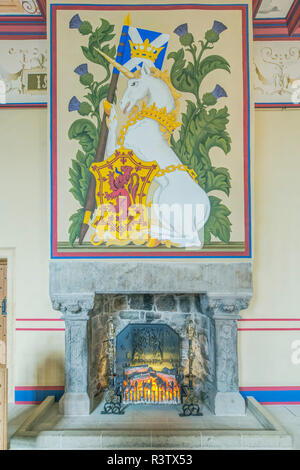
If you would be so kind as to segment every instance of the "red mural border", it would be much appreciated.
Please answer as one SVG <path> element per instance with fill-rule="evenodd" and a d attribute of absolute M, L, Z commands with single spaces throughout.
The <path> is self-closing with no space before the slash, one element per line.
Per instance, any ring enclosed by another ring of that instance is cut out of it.
<path fill-rule="evenodd" d="M 193 251 L 166 253 L 168 252 L 138 252 L 134 251 L 128 252 L 79 252 L 65 252 L 57 250 L 57 85 L 56 81 L 57 71 L 57 10 L 74 10 L 74 5 L 62 5 L 56 4 L 51 6 L 51 16 L 50 20 L 52 57 L 51 58 L 51 137 L 51 216 L 51 258 L 62 259 L 83 258 L 87 259 L 94 258 L 102 259 L 109 258 L 206 258 L 223 258 L 227 257 L 234 258 L 251 258 L 251 228 L 250 195 L 250 125 L 249 119 L 250 113 L 249 93 L 248 44 L 249 39 L 248 28 L 248 5 L 242 5 L 179 5 L 120 5 L 116 6 L 110 5 L 101 6 L 97 5 L 76 5 L 76 11 L 93 10 L 103 11 L 118 10 L 122 11 L 151 10 L 184 10 L 188 9 L 203 10 L 236 10 L 242 12 L 243 48 L 243 77 L 244 81 L 243 102 L 244 168 L 244 213 L 245 247 L 244 251 L 238 252 L 227 251 L 203 252 L 197 253 Z"/>

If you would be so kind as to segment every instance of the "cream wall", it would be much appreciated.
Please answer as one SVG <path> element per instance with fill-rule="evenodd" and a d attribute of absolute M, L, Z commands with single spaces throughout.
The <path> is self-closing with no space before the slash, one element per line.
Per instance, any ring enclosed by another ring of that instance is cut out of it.
<path fill-rule="evenodd" d="M 12 386 L 64 385 L 64 331 L 44 331 L 63 328 L 63 322 L 49 320 L 59 319 L 59 313 L 52 310 L 48 293 L 49 230 L 48 185 L 48 162 L 46 141 L 47 127 L 46 110 L 1 110 L 0 111 L 1 139 L 0 166 L 0 211 L 1 219 L 0 242 L 0 257 L 9 257 L 9 348 L 10 400 L 13 400 Z M 242 318 L 256 320 L 240 322 L 239 344 L 240 362 L 240 386 L 300 385 L 300 366 L 291 363 L 292 342 L 300 337 L 300 330 L 278 330 L 278 328 L 300 328 L 300 321 L 257 321 L 259 319 L 297 319 L 299 312 L 297 300 L 300 267 L 300 255 L 298 247 L 299 223 L 299 180 L 300 169 L 299 132 L 300 110 L 256 111 L 255 182 L 254 198 L 255 206 L 255 232 L 254 297 L 248 310 L 243 312 Z M 47 319 L 47 321 L 24 321 L 26 319 Z M 264 328 L 277 328 L 274 332 Z M 255 331 L 245 331 L 250 328 Z"/>
<path fill-rule="evenodd" d="M 242 317 L 250 319 L 274 318 L 280 321 L 244 321 L 239 323 L 239 328 L 244 330 L 239 332 L 240 372 L 240 385 L 245 386 L 269 386 L 300 385 L 300 364 L 293 364 L 291 359 L 293 342 L 300 339 L 300 322 L 291 320 L 300 319 L 299 296 L 300 255 L 299 244 L 300 220 L 299 216 L 300 198 L 299 182 L 300 168 L 299 130 L 300 110 L 257 110 L 255 114 L 255 170 L 254 203 L 255 207 L 254 230 L 254 259 L 254 296 L 248 310 L 242 313 Z M 254 331 L 244 331 L 250 328 Z"/>
<path fill-rule="evenodd" d="M 58 319 L 60 313 L 52 310 L 48 293 L 49 213 L 47 192 L 48 184 L 48 169 L 46 136 L 47 132 L 47 111 L 43 109 L 0 109 L 1 144 L 0 157 L 0 215 L 1 219 L 0 242 L 0 258 L 9 254 L 8 267 L 10 274 L 11 283 L 8 287 L 10 294 L 8 300 L 9 381 L 10 387 L 10 400 L 13 400 L 13 386 L 48 385 L 60 385 L 64 383 L 63 363 L 64 351 L 64 331 L 45 331 L 46 328 L 62 328 L 63 322 L 21 321 L 19 319 Z M 36 328 L 43 328 L 42 332 Z"/>

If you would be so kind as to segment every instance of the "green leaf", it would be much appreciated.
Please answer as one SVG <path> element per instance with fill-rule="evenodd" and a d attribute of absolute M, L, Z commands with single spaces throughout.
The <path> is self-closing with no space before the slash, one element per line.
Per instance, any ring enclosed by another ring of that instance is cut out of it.
<path fill-rule="evenodd" d="M 86 119 L 79 119 L 74 121 L 70 127 L 68 134 L 69 139 L 77 139 L 85 152 L 90 152 L 96 149 L 98 141 L 98 137 L 96 128 L 94 124 L 90 120 Z"/>
<path fill-rule="evenodd" d="M 228 197 L 230 192 L 231 186 L 230 177 L 228 169 L 220 167 L 218 168 L 213 167 L 207 171 L 206 176 L 205 188 L 206 192 L 211 192 L 209 191 L 217 190 L 225 192 Z"/>
<path fill-rule="evenodd" d="M 200 85 L 205 77 L 211 72 L 218 69 L 222 69 L 225 70 L 230 73 L 230 66 L 228 62 L 222 57 L 218 55 L 210 55 L 202 60 L 199 65 L 196 76 L 197 78 L 198 84 Z"/>
<path fill-rule="evenodd" d="M 104 79 L 101 83 L 105 82 L 109 78 L 110 74 L 110 64 L 95 48 L 100 50 L 111 57 L 114 58 L 116 54 L 116 47 L 114 46 L 111 47 L 107 44 L 104 45 L 103 43 L 111 41 L 115 36 L 113 32 L 114 28 L 108 21 L 102 18 L 100 27 L 96 28 L 95 32 L 92 33 L 89 38 L 88 47 L 84 46 L 81 47 L 83 53 L 86 58 L 91 61 L 102 66 L 106 71 L 106 75 Z"/>
<path fill-rule="evenodd" d="M 206 141 L 205 146 L 208 152 L 212 147 L 217 147 L 221 148 L 224 152 L 227 155 L 231 148 L 230 144 L 231 142 L 230 136 L 226 133 L 222 133 L 222 136 L 218 135 L 214 135 L 213 137 L 208 136 Z"/>
<path fill-rule="evenodd" d="M 229 243 L 230 239 L 231 229 L 231 223 L 229 219 L 230 211 L 225 205 L 221 204 L 221 199 L 214 196 L 209 196 L 211 206 L 209 219 L 205 225 L 204 230 L 204 239 L 205 243 L 210 243 L 211 239 L 211 235 L 217 238 L 221 241 L 225 243 Z"/>
<path fill-rule="evenodd" d="M 85 200 L 82 195 L 82 193 L 74 184 L 76 183 L 70 179 L 69 180 L 73 186 L 70 190 L 69 190 L 74 197 L 80 204 L 82 206 L 84 206 Z"/>
<path fill-rule="evenodd" d="M 168 55 L 168 59 L 173 59 L 174 61 L 170 73 L 170 78 L 173 85 L 176 89 L 182 92 L 186 92 L 193 93 L 194 95 L 198 94 L 198 86 L 197 81 L 195 77 L 195 73 L 194 66 L 191 62 L 186 63 L 184 56 L 184 51 L 181 47 L 177 52 L 173 52 Z"/>
<path fill-rule="evenodd" d="M 76 239 L 79 238 L 81 224 L 83 223 L 84 217 L 84 209 L 82 208 L 78 210 L 77 211 L 77 212 L 72 215 L 69 219 L 71 223 L 68 230 L 69 236 L 69 242 L 71 246 L 73 246 Z"/>

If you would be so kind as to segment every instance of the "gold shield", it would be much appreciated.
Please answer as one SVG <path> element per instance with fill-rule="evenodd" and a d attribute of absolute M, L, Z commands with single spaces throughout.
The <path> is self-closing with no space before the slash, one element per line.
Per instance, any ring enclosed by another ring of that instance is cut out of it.
<path fill-rule="evenodd" d="M 95 227 L 98 234 L 98 240 L 96 243 L 94 234 L 91 240 L 94 245 L 99 245 L 104 242 L 103 235 L 104 231 L 109 231 L 113 235 L 106 241 L 106 245 L 125 245 L 131 242 L 142 244 L 147 240 L 146 236 L 141 237 L 141 230 L 148 228 L 147 213 L 146 206 L 147 194 L 152 181 L 159 169 L 157 161 L 147 162 L 138 159 L 132 150 L 121 148 L 105 161 L 93 163 L 90 168 L 90 170 L 94 176 L 96 181 L 95 197 L 97 205 L 97 215 L 92 225 Z"/>

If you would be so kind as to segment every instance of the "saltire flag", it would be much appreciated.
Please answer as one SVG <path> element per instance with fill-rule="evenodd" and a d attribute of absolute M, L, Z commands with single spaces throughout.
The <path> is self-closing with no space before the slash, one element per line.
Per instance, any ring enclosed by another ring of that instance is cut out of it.
<path fill-rule="evenodd" d="M 118 51 L 122 53 L 121 57 L 117 56 L 117 62 L 125 67 L 132 72 L 133 72 L 142 67 L 143 63 L 149 66 L 154 66 L 161 70 L 167 49 L 169 39 L 169 35 L 162 33 L 135 27 L 127 26 L 128 29 L 125 43 L 122 42 L 122 36 L 126 36 L 122 35 Z M 151 46 L 157 48 L 162 48 L 154 62 L 147 58 L 131 57 L 131 48 L 129 40 L 130 40 L 135 44 L 143 44 L 147 38 Z M 118 72 L 115 68 L 113 72 Z"/>

